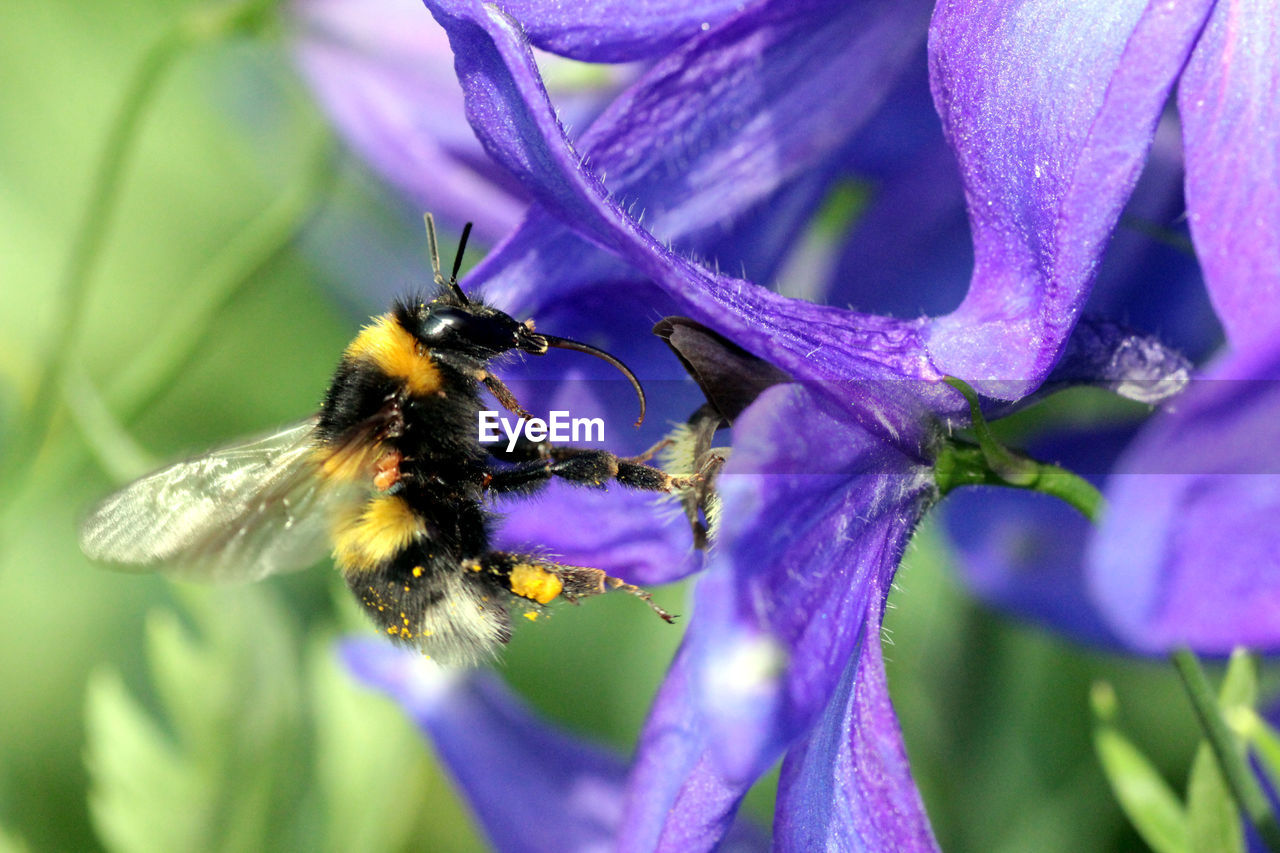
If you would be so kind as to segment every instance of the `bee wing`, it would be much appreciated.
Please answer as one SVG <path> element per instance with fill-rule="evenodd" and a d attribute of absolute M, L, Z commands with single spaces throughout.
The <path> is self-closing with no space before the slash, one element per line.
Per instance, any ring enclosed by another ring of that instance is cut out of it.
<path fill-rule="evenodd" d="M 162 469 L 140 479 L 108 497 L 92 511 L 81 527 L 80 543 L 84 552 L 93 559 L 157 569 L 175 577 L 198 580 L 254 580 L 273 573 L 304 568 L 320 560 L 330 549 L 330 528 L 334 512 L 360 499 L 362 490 L 318 477 L 314 435 L 314 418 L 271 435 L 232 445 Z"/>

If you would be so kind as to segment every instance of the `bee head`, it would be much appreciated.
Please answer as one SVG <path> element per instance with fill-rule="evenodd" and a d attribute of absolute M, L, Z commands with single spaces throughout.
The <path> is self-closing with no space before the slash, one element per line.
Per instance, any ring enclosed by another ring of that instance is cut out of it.
<path fill-rule="evenodd" d="M 566 338 L 534 332 L 532 321 L 521 323 L 502 311 L 475 300 L 462 301 L 449 291 L 444 291 L 432 302 L 415 300 L 397 303 L 393 311 L 399 323 L 427 348 L 439 354 L 445 353 L 472 359 L 482 364 L 505 353 L 515 350 L 535 355 L 545 355 L 551 348 L 572 350 L 589 354 L 614 366 L 631 382 L 640 400 L 641 412 L 639 424 L 644 418 L 645 403 L 643 391 L 638 380 L 629 368 L 614 356 L 592 346 Z"/>
<path fill-rule="evenodd" d="M 535 354 L 544 354 L 548 348 L 547 339 L 532 332 L 532 323 L 522 324 L 503 312 L 467 297 L 459 285 L 457 278 L 472 225 L 469 221 L 463 228 L 450 277 L 446 281 L 442 272 L 433 215 L 428 213 L 424 215 L 434 280 L 440 290 L 439 295 L 429 303 L 421 302 L 397 305 L 396 314 L 402 325 L 428 348 L 448 351 L 486 361 L 514 349 Z"/>
<path fill-rule="evenodd" d="M 451 299 L 437 299 L 418 308 L 408 320 L 407 327 L 428 348 L 454 352 L 486 361 L 512 350 L 519 350 L 534 354 L 544 354 L 549 347 L 545 337 L 534 333 L 529 325 L 520 323 L 500 310 L 472 301 L 462 305 Z"/>
<path fill-rule="evenodd" d="M 501 311 L 468 298 L 457 282 L 466 243 L 472 227 L 470 222 L 464 226 L 450 277 L 446 280 L 442 273 L 433 216 L 429 213 L 424 215 L 434 280 L 441 289 L 440 295 L 430 303 L 398 304 L 395 312 L 402 325 L 427 347 L 467 355 L 485 362 L 512 349 L 542 356 L 551 348 L 575 350 L 604 360 L 622 372 L 634 387 L 640 402 L 640 415 L 636 425 L 643 421 L 646 405 L 642 387 L 630 369 L 614 356 L 592 346 L 566 338 L 534 333 L 532 320 L 522 324 Z"/>

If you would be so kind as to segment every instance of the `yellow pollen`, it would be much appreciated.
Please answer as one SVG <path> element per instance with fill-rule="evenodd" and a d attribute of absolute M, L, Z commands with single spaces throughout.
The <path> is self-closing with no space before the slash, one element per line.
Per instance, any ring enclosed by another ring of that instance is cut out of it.
<path fill-rule="evenodd" d="M 513 567 L 510 574 L 510 589 L 514 594 L 545 604 L 557 597 L 563 589 L 563 583 L 556 575 L 530 563 L 520 563 Z"/>

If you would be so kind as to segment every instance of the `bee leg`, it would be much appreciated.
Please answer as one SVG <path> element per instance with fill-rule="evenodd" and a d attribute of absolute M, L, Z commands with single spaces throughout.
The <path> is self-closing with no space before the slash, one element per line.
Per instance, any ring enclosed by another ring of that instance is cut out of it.
<path fill-rule="evenodd" d="M 504 408 L 522 419 L 529 419 L 533 416 L 522 407 L 508 387 L 495 375 L 483 369 L 478 373 L 476 378 L 480 380 Z"/>
<path fill-rule="evenodd" d="M 605 488 L 611 480 L 628 487 L 647 491 L 670 492 L 680 487 L 680 481 L 657 468 L 618 457 L 608 451 L 571 448 L 554 448 L 549 458 L 520 463 L 507 469 L 492 471 L 487 486 L 489 491 L 500 493 L 532 491 L 555 477 L 591 487 Z"/>
<path fill-rule="evenodd" d="M 659 453 L 675 444 L 675 440 L 671 438 L 664 438 L 637 456 L 627 457 L 627 461 L 638 463 L 647 463 L 655 456 Z"/>
<path fill-rule="evenodd" d="M 494 551 L 462 562 L 463 569 L 488 575 L 515 596 L 538 605 L 545 605 L 559 597 L 574 604 L 582 598 L 603 594 L 611 590 L 622 591 L 640 598 L 658 615 L 670 624 L 676 618 L 656 604 L 648 591 L 607 574 L 599 569 L 565 565 L 531 555 Z M 530 618 L 536 618 L 537 609 L 531 609 L 526 615 Z"/>
<path fill-rule="evenodd" d="M 489 490 L 499 492 L 528 491 L 555 477 L 588 486 L 604 488 L 610 480 L 632 488 L 650 491 L 670 492 L 684 487 L 686 482 L 644 462 L 660 448 L 656 447 L 638 457 L 623 458 L 605 450 L 555 446 L 545 441 L 535 442 L 521 436 L 511 450 L 500 444 L 486 445 L 487 452 L 495 458 L 518 463 L 510 469 L 492 472 Z"/>
<path fill-rule="evenodd" d="M 669 624 L 674 624 L 676 617 L 668 612 L 653 601 L 652 594 L 642 588 L 611 576 L 598 569 L 562 565 L 557 567 L 557 574 L 565 584 L 564 598 L 575 603 L 577 598 L 612 590 L 622 591 L 641 599 L 661 618 Z M 571 585 L 589 591 L 574 593 L 570 592 Z"/>
<path fill-rule="evenodd" d="M 551 480 L 554 475 L 552 469 L 555 463 L 549 460 L 537 460 L 523 463 L 507 468 L 490 471 L 486 477 L 484 487 L 486 491 L 496 494 L 521 494 L 534 492 Z"/>
<path fill-rule="evenodd" d="M 495 443 L 482 445 L 486 452 L 494 458 L 513 463 L 528 462 L 551 459 L 554 448 L 549 441 L 534 441 L 526 437 L 523 433 L 519 433 L 515 444 L 511 447 L 500 441 Z"/>

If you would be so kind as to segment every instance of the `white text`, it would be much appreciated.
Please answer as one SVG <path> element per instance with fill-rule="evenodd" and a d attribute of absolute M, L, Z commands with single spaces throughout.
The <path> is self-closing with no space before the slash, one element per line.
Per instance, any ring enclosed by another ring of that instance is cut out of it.
<path fill-rule="evenodd" d="M 522 434 L 528 440 L 535 443 L 547 440 L 554 442 L 604 442 L 604 423 L 602 418 L 571 418 L 568 411 L 550 411 L 548 420 L 537 418 L 511 420 L 502 416 L 497 410 L 481 410 L 478 419 L 478 438 L 481 443 L 493 443 L 501 441 L 504 433 L 507 439 L 507 452 L 514 452 Z"/>

